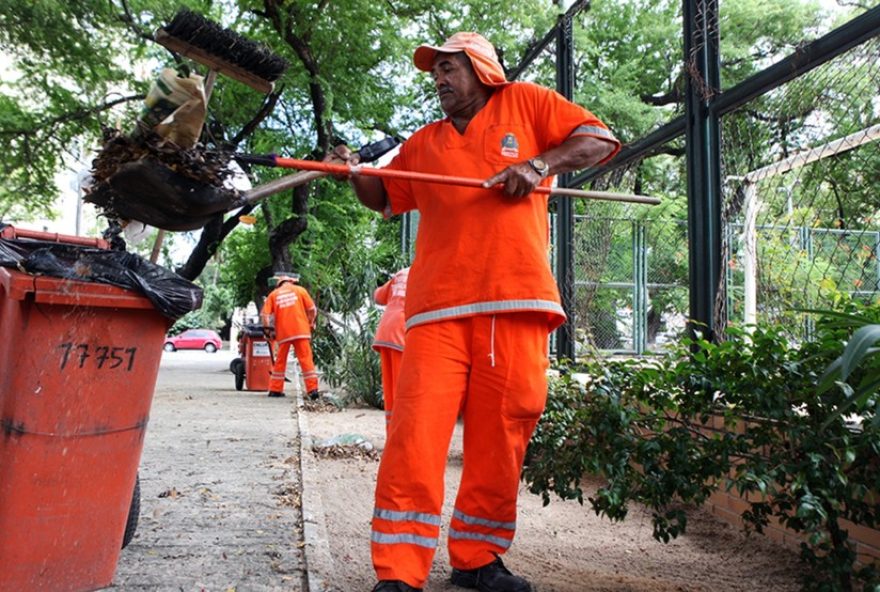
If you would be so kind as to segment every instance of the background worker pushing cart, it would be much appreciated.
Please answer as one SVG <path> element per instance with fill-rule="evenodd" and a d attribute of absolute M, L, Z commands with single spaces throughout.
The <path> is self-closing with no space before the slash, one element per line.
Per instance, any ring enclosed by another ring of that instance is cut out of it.
<path fill-rule="evenodd" d="M 306 393 L 309 399 L 318 399 L 318 376 L 313 359 L 311 347 L 311 333 L 314 328 L 317 315 L 317 307 L 306 289 L 298 285 L 299 276 L 293 273 L 279 272 L 273 278 L 277 283 L 277 287 L 268 295 L 261 312 L 262 328 L 273 347 L 277 347 L 269 383 L 268 397 L 283 397 L 286 368 L 290 348 L 293 347 L 301 369 Z"/>

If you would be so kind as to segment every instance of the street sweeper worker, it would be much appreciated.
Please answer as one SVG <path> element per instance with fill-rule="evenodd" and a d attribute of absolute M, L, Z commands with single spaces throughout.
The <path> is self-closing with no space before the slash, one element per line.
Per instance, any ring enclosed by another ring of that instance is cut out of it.
<path fill-rule="evenodd" d="M 383 401 L 386 419 L 386 428 L 390 421 L 393 411 L 394 394 L 405 342 L 405 328 L 404 307 L 409 269 L 409 266 L 398 271 L 386 282 L 374 291 L 373 299 L 376 304 L 386 306 L 376 330 L 372 346 L 380 355 L 380 361 L 383 391 Z"/>
<path fill-rule="evenodd" d="M 317 315 L 317 309 L 307 290 L 298 284 L 299 275 L 290 273 L 276 273 L 273 277 L 277 287 L 269 294 L 261 310 L 261 322 L 264 329 L 276 349 L 274 362 L 270 377 L 268 397 L 283 397 L 287 360 L 291 346 L 293 347 L 302 372 L 307 397 L 313 400 L 318 398 L 318 376 L 313 359 L 310 342 Z"/>
<path fill-rule="evenodd" d="M 596 116 L 551 90 L 530 83 L 508 82 L 492 45 L 478 33 L 456 33 L 439 46 L 421 45 L 413 55 L 415 67 L 431 74 L 445 118 L 422 127 L 407 140 L 388 168 L 486 179 L 481 189 L 356 175 L 349 178 L 361 203 L 388 216 L 417 209 L 421 216 L 406 297 L 406 341 L 387 438 L 378 473 L 371 536 L 372 559 L 379 580 L 373 592 L 412 592 L 425 584 L 439 539 L 447 452 L 457 417 L 463 417 L 463 469 L 447 539 L 453 585 L 488 592 L 530 592 L 528 580 L 512 574 L 500 560 L 515 536 L 519 479 L 526 446 L 547 402 L 548 334 L 566 320 L 547 257 L 549 236 L 547 197 L 532 192 L 538 185 L 549 186 L 554 175 L 602 164 L 618 152 L 620 143 Z M 346 146 L 336 146 L 327 158 L 355 165 L 356 159 Z"/>

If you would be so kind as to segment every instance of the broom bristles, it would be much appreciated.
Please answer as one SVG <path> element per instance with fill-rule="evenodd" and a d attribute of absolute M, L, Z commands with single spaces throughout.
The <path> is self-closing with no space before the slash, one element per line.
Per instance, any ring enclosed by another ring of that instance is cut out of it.
<path fill-rule="evenodd" d="M 248 39 L 207 19 L 199 14 L 187 9 L 180 9 L 169 24 L 162 29 L 166 34 L 192 45 L 233 64 L 269 82 L 274 82 L 284 73 L 288 66 L 286 61 L 263 45 Z"/>

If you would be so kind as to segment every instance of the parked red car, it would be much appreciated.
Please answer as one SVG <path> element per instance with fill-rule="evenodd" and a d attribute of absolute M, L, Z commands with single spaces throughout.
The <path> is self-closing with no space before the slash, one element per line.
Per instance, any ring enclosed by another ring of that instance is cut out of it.
<path fill-rule="evenodd" d="M 207 352 L 212 353 L 216 352 L 221 346 L 222 342 L 220 337 L 214 330 L 198 329 L 189 329 L 175 336 L 170 337 L 166 336 L 164 347 L 165 351 L 171 352 L 181 349 L 203 349 Z"/>

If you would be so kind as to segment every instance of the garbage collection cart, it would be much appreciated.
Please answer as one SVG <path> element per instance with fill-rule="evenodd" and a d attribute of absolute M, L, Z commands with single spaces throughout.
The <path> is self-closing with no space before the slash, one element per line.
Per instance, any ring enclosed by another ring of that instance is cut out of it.
<path fill-rule="evenodd" d="M 131 508 L 135 506 L 137 472 L 166 330 L 173 321 L 137 290 L 91 281 L 96 273 L 111 276 L 115 273 L 97 262 L 120 258 L 110 252 L 103 253 L 103 240 L 88 246 L 81 238 L 37 233 L 34 244 L 6 227 L 0 231 L 0 269 L 0 437 L 0 587 L 1 591 L 50 590 L 56 592 L 93 590 L 111 585 L 124 537 L 131 538 Z M 72 255 L 86 268 L 75 272 L 88 280 L 44 276 L 9 267 L 9 259 L 21 255 L 18 267 L 41 266 L 44 257 L 55 257 L 65 269 L 78 264 L 62 261 Z"/>
<path fill-rule="evenodd" d="M 234 359 L 230 364 L 230 369 L 235 377 L 235 385 L 237 390 L 242 390 L 245 386 L 247 390 L 267 391 L 273 364 L 271 349 L 272 345 L 265 337 L 261 325 L 252 323 L 245 323 L 239 335 L 238 349 L 239 357 Z"/>

